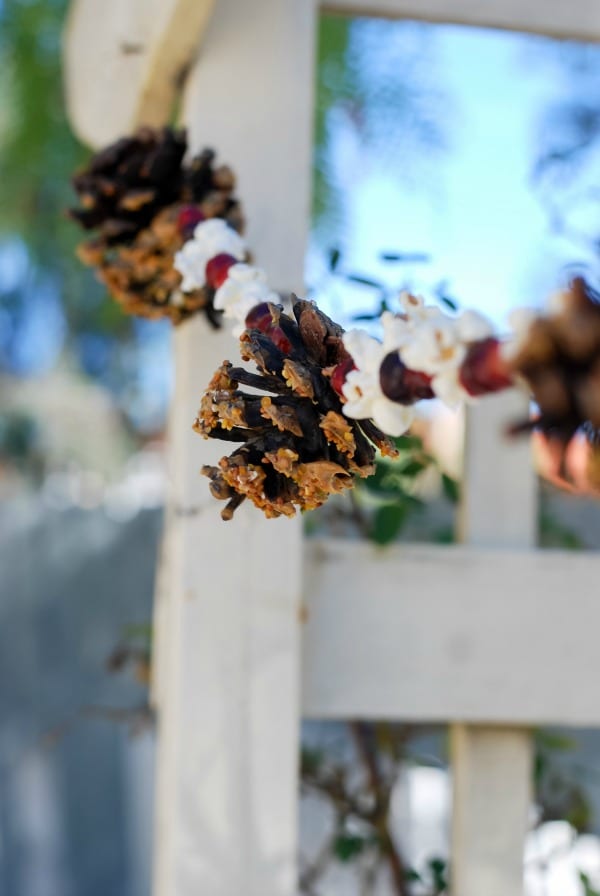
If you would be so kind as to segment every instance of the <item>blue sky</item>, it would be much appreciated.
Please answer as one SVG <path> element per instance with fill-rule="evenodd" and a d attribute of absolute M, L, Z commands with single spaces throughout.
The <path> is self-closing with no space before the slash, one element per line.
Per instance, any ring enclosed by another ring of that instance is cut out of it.
<path fill-rule="evenodd" d="M 382 160 L 381 147 L 366 145 L 342 111 L 335 111 L 330 122 L 329 157 L 333 179 L 344 188 L 342 201 L 347 222 L 343 240 L 351 268 L 389 278 L 391 269 L 377 262 L 378 251 L 387 248 L 429 252 L 432 265 L 398 272 L 430 283 L 449 278 L 451 289 L 462 305 L 476 307 L 502 324 L 508 310 L 516 305 L 540 305 L 565 277 L 565 265 L 589 260 L 584 250 L 551 233 L 546 212 L 530 186 L 532 165 L 539 147 L 539 121 L 549 104 L 567 95 L 567 79 L 557 58 L 561 48 L 557 41 L 523 35 L 454 26 L 432 25 L 431 30 L 431 70 L 449 99 L 447 120 L 442 124 L 447 136 L 447 148 L 432 161 L 430 177 L 424 167 L 416 183 L 404 181 L 400 153 L 397 166 Z M 390 29 L 385 52 L 398 39 L 398 71 L 402 69 L 402 25 L 386 26 Z M 370 299 L 365 291 L 349 290 L 343 301 L 362 311 Z M 595 49 L 600 72 L 600 48 Z"/>

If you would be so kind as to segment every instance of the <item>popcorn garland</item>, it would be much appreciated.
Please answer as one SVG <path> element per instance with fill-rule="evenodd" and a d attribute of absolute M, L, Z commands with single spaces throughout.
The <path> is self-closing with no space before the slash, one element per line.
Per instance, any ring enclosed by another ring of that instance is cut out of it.
<path fill-rule="evenodd" d="M 176 260 L 192 290 L 208 283 L 215 291 L 214 304 L 234 324 L 233 333 L 240 338 L 242 360 L 255 362 L 260 373 L 254 374 L 225 362 L 210 382 L 194 427 L 202 436 L 243 442 L 243 446 L 215 467 L 204 467 L 214 497 L 229 501 L 221 516 L 229 520 L 237 506 L 247 497 L 270 518 L 320 506 L 330 494 L 352 486 L 355 477 L 371 474 L 374 444 L 393 455 L 392 444 L 382 436 L 400 437 L 414 421 L 414 404 L 436 397 L 451 407 L 513 386 L 524 379 L 540 409 L 539 418 L 512 426 L 513 431 L 536 426 L 566 444 L 578 428 L 595 435 L 600 429 L 600 303 L 580 278 L 556 300 L 548 317 L 521 310 L 514 318 L 515 334 L 502 342 L 487 319 L 471 309 L 454 317 L 408 293 L 400 295 L 401 314 L 382 314 L 383 341 L 379 342 L 362 329 L 345 332 L 310 303 L 294 301 L 294 319 L 284 314 L 261 269 L 239 262 L 225 224 L 220 232 L 201 223 L 195 230 L 193 242 Z M 254 386 L 269 394 L 261 398 L 239 391 L 239 385 Z M 600 479 L 600 446 L 591 454 Z"/>
<path fill-rule="evenodd" d="M 393 457 L 396 450 L 388 437 L 400 436 L 412 425 L 417 401 L 439 398 L 450 407 L 524 382 L 539 407 L 539 416 L 513 424 L 513 433 L 538 428 L 564 452 L 576 431 L 584 432 L 591 444 L 588 479 L 600 490 L 600 298 L 580 277 L 555 297 L 546 315 L 521 308 L 511 315 L 512 337 L 501 342 L 488 320 L 473 310 L 453 316 L 409 293 L 400 295 L 401 313 L 382 315 L 382 342 L 357 328 L 346 333 L 309 302 L 294 300 L 293 317 L 285 314 L 263 271 L 250 263 L 239 202 L 232 196 L 236 178 L 227 166 L 214 167 L 214 152 L 206 149 L 185 166 L 186 132 L 144 128 L 100 151 L 72 181 L 82 206 L 69 212 L 83 229 L 97 232 L 78 247 L 79 258 L 92 267 L 127 312 L 148 317 L 169 317 L 175 324 L 202 310 L 216 327 L 225 316 L 240 339 L 242 360 L 255 362 L 258 374 L 225 362 L 215 374 L 202 401 L 195 428 L 202 436 L 238 442 L 240 447 L 216 467 L 204 467 L 214 496 L 228 501 L 222 516 L 228 520 L 246 496 L 270 518 L 317 507 L 331 494 L 353 486 L 355 477 L 371 475 L 376 448 Z M 246 393 L 239 386 L 261 389 L 262 395 Z"/>
<path fill-rule="evenodd" d="M 141 128 L 134 136 L 120 139 L 95 155 L 86 169 L 76 174 L 72 181 L 82 207 L 69 210 L 69 214 L 83 229 L 96 231 L 94 236 L 79 245 L 78 254 L 82 261 L 95 269 L 98 277 L 128 313 L 152 318 L 167 317 L 177 324 L 198 311 L 204 311 L 215 326 L 220 322 L 213 305 L 214 291 L 207 285 L 193 289 L 174 265 L 174 258 L 184 248 L 198 223 L 226 226 L 239 259 L 245 258 L 239 233 L 244 227 L 239 201 L 233 196 L 235 177 L 228 166 L 214 167 L 214 151 L 206 149 L 187 164 L 182 163 L 188 144 L 183 130 Z"/>

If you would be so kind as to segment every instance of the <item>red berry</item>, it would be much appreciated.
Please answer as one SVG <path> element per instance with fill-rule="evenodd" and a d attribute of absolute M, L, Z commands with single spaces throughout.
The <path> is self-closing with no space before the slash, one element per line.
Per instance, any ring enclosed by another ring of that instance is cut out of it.
<path fill-rule="evenodd" d="M 380 383 L 382 391 L 386 397 L 397 403 L 408 405 L 420 400 L 433 398 L 434 394 L 431 388 L 431 377 L 424 373 L 407 368 L 401 360 L 397 352 L 391 352 L 385 356 L 380 368 Z"/>
<path fill-rule="evenodd" d="M 503 357 L 500 348 L 500 342 L 495 338 L 491 337 L 472 344 L 469 348 L 460 370 L 460 382 L 464 389 L 472 396 L 478 396 L 502 390 L 510 387 L 515 383 L 510 370 Z"/>
<path fill-rule="evenodd" d="M 274 325 L 268 329 L 267 334 L 275 346 L 281 350 L 284 354 L 288 354 L 291 350 L 292 346 L 284 332 L 279 326 Z"/>
<path fill-rule="evenodd" d="M 267 302 L 262 302 L 252 308 L 246 317 L 245 324 L 248 329 L 257 329 L 269 338 L 275 346 L 281 350 L 284 354 L 288 354 L 291 350 L 291 343 L 280 326 L 278 326 L 279 314 L 279 309 Z"/>
<path fill-rule="evenodd" d="M 246 317 L 245 322 L 246 328 L 251 329 L 256 329 L 266 334 L 273 324 L 272 306 L 267 302 L 262 302 L 252 308 Z"/>
<path fill-rule="evenodd" d="M 355 368 L 355 364 L 350 356 L 343 361 L 336 365 L 331 374 L 330 378 L 331 386 L 338 395 L 343 396 L 343 386 L 346 380 L 348 373 Z"/>
<path fill-rule="evenodd" d="M 208 286 L 215 290 L 222 286 L 227 278 L 231 266 L 239 262 L 236 258 L 226 253 L 220 253 L 209 260 L 206 266 L 205 272 L 206 282 Z"/>
<path fill-rule="evenodd" d="M 177 219 L 177 225 L 181 234 L 187 238 L 191 237 L 195 228 L 201 221 L 205 220 L 205 216 L 201 210 L 195 205 L 185 205 L 179 212 Z"/>

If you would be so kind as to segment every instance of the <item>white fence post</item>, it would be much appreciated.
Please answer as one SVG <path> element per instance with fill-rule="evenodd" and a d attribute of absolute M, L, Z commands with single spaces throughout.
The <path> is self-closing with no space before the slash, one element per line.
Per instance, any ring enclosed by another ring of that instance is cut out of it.
<path fill-rule="evenodd" d="M 156 617 L 159 641 L 156 692 L 159 727 L 154 895 L 165 896 L 292 896 L 296 883 L 297 766 L 299 717 L 298 675 L 301 521 L 265 521 L 254 508 L 241 506 L 233 523 L 223 523 L 199 469 L 228 451 L 226 444 L 205 442 L 190 431 L 203 389 L 222 359 L 238 357 L 237 345 L 226 330 L 211 333 L 203 320 L 192 320 L 176 332 L 177 384 L 171 423 L 171 478 L 165 570 Z M 248 222 L 247 240 L 258 262 L 267 270 L 274 289 L 301 290 L 310 201 L 314 16 L 313 4 L 291 0 L 218 0 L 199 60 L 187 83 L 183 115 L 193 151 L 209 143 L 236 172 Z"/>
<path fill-rule="evenodd" d="M 454 791 L 452 829 L 452 896 L 519 896 L 523 891 L 523 851 L 530 804 L 532 765 L 532 741 L 527 729 L 468 725 L 457 723 L 451 725 L 451 752 Z M 501 436 L 506 422 L 523 416 L 527 410 L 525 398 L 514 391 L 487 399 L 469 411 L 467 418 L 464 489 L 460 523 L 462 539 L 469 544 L 488 547 L 532 548 L 535 538 L 537 517 L 535 475 L 532 469 L 528 440 L 509 442 Z M 495 563 L 489 575 L 502 576 L 501 565 Z"/>

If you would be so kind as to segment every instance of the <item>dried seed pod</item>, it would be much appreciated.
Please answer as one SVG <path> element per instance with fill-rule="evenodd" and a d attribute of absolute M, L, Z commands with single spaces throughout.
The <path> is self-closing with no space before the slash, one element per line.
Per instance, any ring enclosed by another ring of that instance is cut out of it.
<path fill-rule="evenodd" d="M 166 128 L 159 130 L 143 128 L 131 137 L 122 138 L 93 157 L 87 168 L 72 179 L 82 207 L 68 212 L 85 230 L 95 230 L 94 236 L 78 246 L 78 255 L 84 263 L 95 268 L 99 278 L 128 313 L 153 318 L 166 316 L 176 323 L 203 309 L 215 326 L 221 317 L 212 307 L 214 291 L 210 286 L 191 292 L 181 292 L 181 275 L 173 266 L 174 255 L 193 234 L 196 225 L 207 218 L 222 217 L 236 230 L 244 228 L 239 202 L 233 196 L 235 177 L 227 166 L 214 167 L 214 151 L 206 149 L 184 166 L 183 159 L 187 146 L 185 132 Z"/>
<path fill-rule="evenodd" d="M 187 148 L 185 133 L 167 128 L 160 130 L 141 128 L 134 136 L 122 138 L 96 154 L 85 169 L 73 176 L 73 184 L 83 208 L 70 210 L 70 214 L 85 230 L 96 230 L 101 244 L 110 245 L 133 240 L 137 234 L 147 226 L 157 212 L 181 198 L 183 182 L 182 160 Z"/>
<path fill-rule="evenodd" d="M 394 444 L 369 421 L 348 420 L 342 413 L 342 401 L 330 382 L 329 373 L 348 358 L 341 340 L 342 330 L 311 303 L 296 299 L 293 308 L 294 318 L 284 313 L 280 306 L 265 303 L 251 310 L 240 342 L 243 359 L 256 363 L 258 374 L 225 362 L 214 375 L 203 398 L 194 429 L 206 438 L 217 438 L 241 443 L 231 455 L 222 458 L 217 466 L 205 466 L 202 472 L 211 480 L 211 494 L 228 502 L 221 515 L 223 519 L 230 519 L 238 505 L 247 497 L 268 517 L 291 516 L 298 510 L 314 509 L 324 503 L 331 494 L 351 488 L 356 476 L 365 477 L 374 472 L 375 444 L 389 457 L 397 454 Z M 259 395 L 243 391 L 244 386 L 261 390 Z"/>
<path fill-rule="evenodd" d="M 575 278 L 567 290 L 559 295 L 550 314 L 535 318 L 520 337 L 509 361 L 512 371 L 526 381 L 539 408 L 539 416 L 535 423 L 538 428 L 566 445 L 578 429 L 582 428 L 590 436 L 594 436 L 600 427 L 600 298 L 582 278 Z"/>

